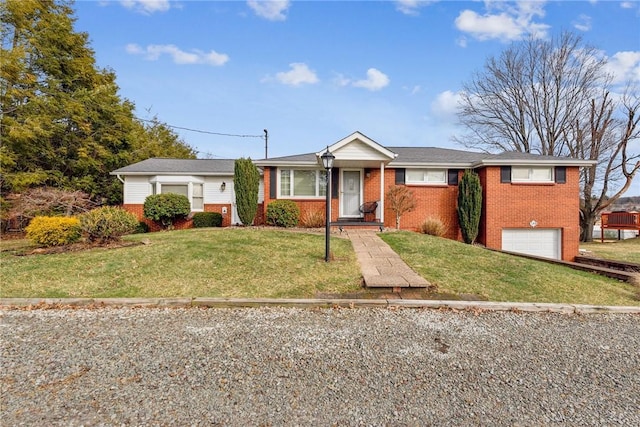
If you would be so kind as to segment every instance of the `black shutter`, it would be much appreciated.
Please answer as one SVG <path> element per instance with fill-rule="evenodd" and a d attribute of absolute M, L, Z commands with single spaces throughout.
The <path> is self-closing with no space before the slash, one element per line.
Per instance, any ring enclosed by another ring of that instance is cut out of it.
<path fill-rule="evenodd" d="M 336 199 L 338 198 L 339 192 L 339 168 L 332 168 L 331 173 L 331 198 Z"/>
<path fill-rule="evenodd" d="M 449 169 L 448 172 L 448 185 L 456 186 L 458 183 L 459 170 L 457 169 Z"/>
<path fill-rule="evenodd" d="M 398 185 L 404 185 L 405 183 L 405 169 L 403 168 L 399 168 L 395 169 L 395 184 Z"/>
<path fill-rule="evenodd" d="M 561 184 L 567 183 L 566 182 L 566 167 L 562 166 L 557 166 L 555 169 L 555 182 Z"/>
<path fill-rule="evenodd" d="M 511 181 L 511 166 L 501 166 L 501 183 L 510 183 Z"/>
<path fill-rule="evenodd" d="M 270 198 L 272 199 L 276 199 L 277 197 L 277 170 L 274 166 L 269 168 L 269 173 L 270 181 L 269 190 Z"/>

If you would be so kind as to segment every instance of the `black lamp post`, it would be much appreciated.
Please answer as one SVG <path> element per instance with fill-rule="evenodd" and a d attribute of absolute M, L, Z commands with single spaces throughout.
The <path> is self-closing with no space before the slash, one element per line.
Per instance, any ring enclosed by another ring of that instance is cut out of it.
<path fill-rule="evenodd" d="M 331 203 L 331 187 L 330 183 L 331 179 L 331 171 L 335 157 L 329 150 L 328 146 L 327 149 L 321 156 L 323 166 L 326 171 L 326 208 L 325 241 L 325 261 L 329 263 L 330 257 L 330 239 Z"/>

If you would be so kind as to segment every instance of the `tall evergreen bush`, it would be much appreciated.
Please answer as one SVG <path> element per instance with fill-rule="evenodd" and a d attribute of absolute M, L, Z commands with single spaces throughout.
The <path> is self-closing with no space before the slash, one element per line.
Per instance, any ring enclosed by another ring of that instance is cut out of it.
<path fill-rule="evenodd" d="M 258 170 L 250 158 L 240 158 L 235 161 L 234 168 L 234 185 L 238 217 L 244 226 L 252 224 L 257 212 L 260 175 Z"/>
<path fill-rule="evenodd" d="M 470 170 L 465 171 L 459 184 L 458 193 L 458 206 L 457 211 L 461 232 L 465 243 L 473 244 L 478 235 L 482 204 L 482 188 L 478 174 Z"/>

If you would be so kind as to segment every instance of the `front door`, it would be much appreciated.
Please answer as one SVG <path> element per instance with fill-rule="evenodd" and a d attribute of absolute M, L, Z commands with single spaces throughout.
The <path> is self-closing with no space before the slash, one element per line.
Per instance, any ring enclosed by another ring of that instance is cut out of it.
<path fill-rule="evenodd" d="M 361 217 L 362 215 L 359 209 L 362 203 L 362 187 L 361 170 L 347 170 L 341 169 L 340 216 L 343 217 Z"/>

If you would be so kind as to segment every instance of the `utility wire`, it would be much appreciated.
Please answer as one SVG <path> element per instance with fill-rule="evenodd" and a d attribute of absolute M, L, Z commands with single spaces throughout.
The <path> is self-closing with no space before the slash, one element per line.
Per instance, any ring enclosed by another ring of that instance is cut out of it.
<path fill-rule="evenodd" d="M 178 129 L 187 131 L 220 136 L 236 137 L 247 138 L 265 138 L 265 135 L 260 135 L 238 134 L 232 134 L 215 132 L 195 129 L 189 128 L 170 125 L 157 120 L 152 120 L 144 119 L 137 117 L 135 117 L 139 120 L 144 122 L 162 124 L 170 128 L 174 129 Z"/>

